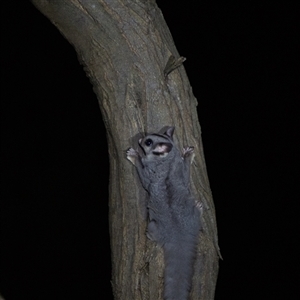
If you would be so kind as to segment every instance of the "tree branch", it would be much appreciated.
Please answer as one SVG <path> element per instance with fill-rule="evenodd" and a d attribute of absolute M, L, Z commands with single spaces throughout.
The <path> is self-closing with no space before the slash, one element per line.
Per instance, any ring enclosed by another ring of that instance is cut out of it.
<path fill-rule="evenodd" d="M 198 198 L 203 204 L 203 230 L 200 234 L 197 260 L 195 264 L 195 275 L 193 280 L 192 299 L 213 299 L 218 270 L 217 232 L 214 206 L 207 175 L 201 139 L 201 133 L 196 110 L 197 103 L 183 66 L 179 65 L 165 72 L 169 59 L 173 55 L 176 61 L 180 58 L 161 12 L 154 1 L 148 0 L 84 0 L 32 0 L 33 4 L 52 22 L 75 48 L 79 59 L 92 83 L 97 96 L 107 132 L 110 160 L 110 227 L 112 258 L 112 282 L 115 299 L 161 299 L 163 279 L 163 261 L 162 250 L 146 239 L 145 232 L 146 220 L 145 207 L 142 203 L 146 196 L 133 167 L 125 158 L 124 151 L 131 145 L 137 133 L 154 132 L 167 125 L 175 125 L 176 131 L 175 140 L 180 147 L 192 144 L 195 148 L 195 161 L 192 168 L 192 185 Z"/>

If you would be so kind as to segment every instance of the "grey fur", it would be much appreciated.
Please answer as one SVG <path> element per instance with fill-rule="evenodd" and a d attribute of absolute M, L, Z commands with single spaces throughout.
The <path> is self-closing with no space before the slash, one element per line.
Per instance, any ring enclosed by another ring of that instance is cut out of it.
<path fill-rule="evenodd" d="M 127 152 L 127 158 L 136 166 L 142 185 L 148 192 L 150 197 L 148 203 L 149 222 L 147 232 L 147 237 L 156 242 L 163 247 L 164 251 L 165 264 L 164 285 L 164 299 L 169 300 L 183 300 L 188 299 L 193 273 L 193 264 L 196 253 L 197 240 L 200 227 L 200 212 L 196 205 L 196 201 L 192 195 L 189 187 L 190 167 L 193 156 L 193 147 L 186 147 L 181 154 L 174 144 L 173 139 L 174 127 L 164 127 L 167 128 L 158 134 L 151 134 L 139 140 L 139 144 L 144 155 L 140 155 L 139 152 L 131 148 Z"/>

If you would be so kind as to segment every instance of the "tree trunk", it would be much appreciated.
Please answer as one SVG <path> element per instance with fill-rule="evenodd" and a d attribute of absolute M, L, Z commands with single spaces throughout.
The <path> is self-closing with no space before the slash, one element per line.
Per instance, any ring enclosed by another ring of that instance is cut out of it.
<path fill-rule="evenodd" d="M 218 257 L 217 232 L 214 206 L 207 175 L 201 139 L 201 133 L 196 110 L 197 103 L 183 66 L 164 69 L 172 54 L 177 60 L 179 56 L 161 12 L 153 0 L 32 0 L 33 4 L 52 22 L 76 49 L 79 59 L 92 83 L 98 99 L 107 132 L 110 160 L 110 197 L 109 201 L 113 291 L 115 299 L 162 299 L 164 263 L 162 249 L 146 238 L 146 194 L 140 183 L 134 167 L 126 158 L 125 151 L 136 142 L 135 138 L 138 133 L 155 132 L 167 125 L 176 127 L 175 140 L 179 148 L 188 145 L 194 145 L 196 154 L 191 173 L 191 183 L 197 197 L 203 204 L 202 230 L 199 235 L 199 242 L 191 295 L 191 299 L 213 299 L 218 270 Z"/>

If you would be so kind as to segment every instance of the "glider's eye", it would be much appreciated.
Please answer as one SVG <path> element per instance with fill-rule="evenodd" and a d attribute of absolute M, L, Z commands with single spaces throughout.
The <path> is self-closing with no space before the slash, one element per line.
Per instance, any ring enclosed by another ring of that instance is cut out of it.
<path fill-rule="evenodd" d="M 148 139 L 145 141 L 145 145 L 148 146 L 148 147 L 152 145 L 153 141 L 150 139 Z"/>

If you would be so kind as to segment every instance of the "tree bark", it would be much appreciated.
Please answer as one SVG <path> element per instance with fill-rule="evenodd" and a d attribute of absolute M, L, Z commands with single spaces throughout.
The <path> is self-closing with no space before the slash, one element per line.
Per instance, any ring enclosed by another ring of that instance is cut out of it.
<path fill-rule="evenodd" d="M 164 263 L 162 249 L 146 238 L 146 194 L 140 183 L 134 167 L 126 158 L 124 151 L 134 144 L 138 133 L 155 132 L 167 125 L 176 127 L 175 140 L 179 148 L 188 145 L 194 146 L 196 155 L 191 173 L 191 183 L 197 197 L 203 203 L 202 230 L 199 235 L 199 242 L 191 295 L 191 299 L 213 300 L 218 270 L 218 260 L 217 231 L 214 206 L 207 175 L 201 138 L 201 132 L 196 110 L 197 102 L 192 92 L 184 67 L 180 66 L 165 76 L 164 71 L 170 56 L 180 58 L 162 14 L 154 0 L 32 0 L 33 4 L 53 23 L 74 47 L 85 70 L 92 83 L 97 96 L 107 132 L 110 161 L 110 195 L 109 199 L 112 266 L 112 285 L 115 299 L 162 299 Z"/>

